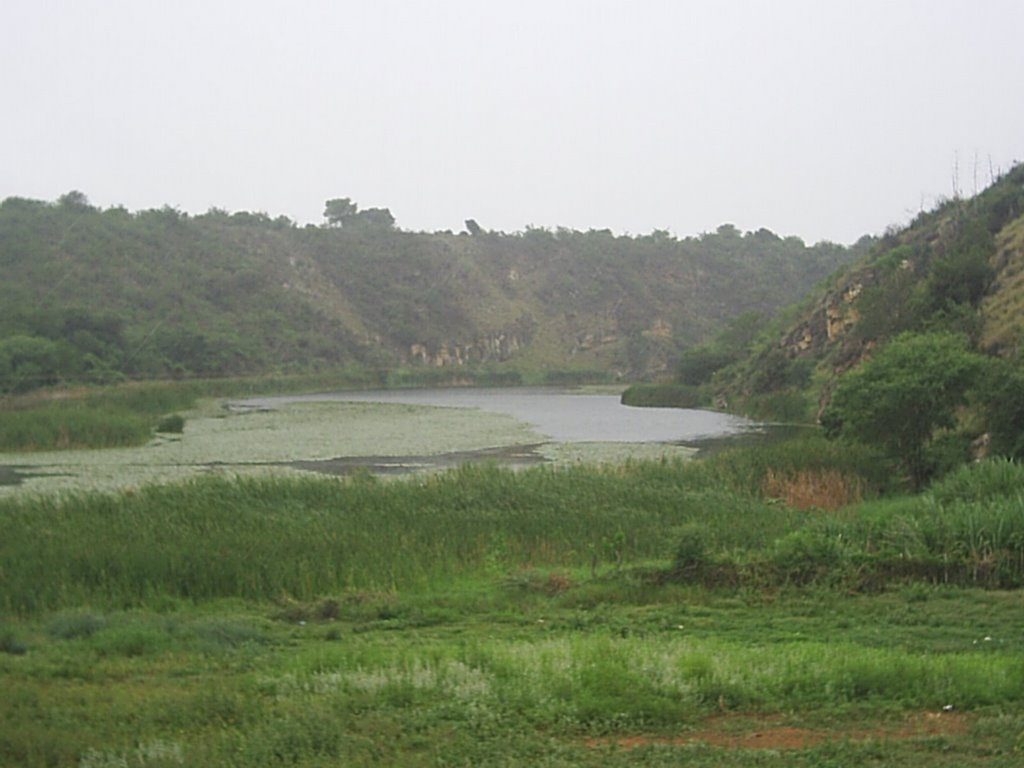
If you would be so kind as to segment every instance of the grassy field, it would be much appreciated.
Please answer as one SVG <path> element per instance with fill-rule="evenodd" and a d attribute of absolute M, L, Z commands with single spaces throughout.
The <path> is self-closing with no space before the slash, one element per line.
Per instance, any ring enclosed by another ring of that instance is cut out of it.
<path fill-rule="evenodd" d="M 16 496 L 0 500 L 0 766 L 619 765 L 898 765 L 905 766 L 1020 765 L 1024 748 L 1024 649 L 1019 588 L 1024 572 L 1024 470 L 996 460 L 968 467 L 916 497 L 892 495 L 879 460 L 814 439 L 757 450 L 733 450 L 696 462 L 668 460 L 510 470 L 480 465 L 402 480 L 315 477 L 209 478 L 119 492 Z"/>

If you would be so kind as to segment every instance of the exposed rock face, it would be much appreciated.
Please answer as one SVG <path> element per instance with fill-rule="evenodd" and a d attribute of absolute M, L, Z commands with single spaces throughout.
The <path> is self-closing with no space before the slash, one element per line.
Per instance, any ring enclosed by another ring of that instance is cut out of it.
<path fill-rule="evenodd" d="M 672 336 L 672 325 L 668 322 L 661 318 L 656 318 L 652 324 L 651 327 L 642 331 L 642 336 L 649 338 L 655 338 L 670 339 Z"/>
<path fill-rule="evenodd" d="M 854 304 L 864 287 L 864 282 L 856 282 L 846 287 L 839 297 L 839 301 L 825 307 L 826 319 L 826 330 L 828 342 L 835 341 L 857 322 L 859 315 Z"/>
<path fill-rule="evenodd" d="M 617 332 L 613 330 L 601 330 L 594 332 L 589 331 L 577 333 L 575 344 L 570 353 L 573 354 L 603 346 L 614 345 L 619 341 L 619 336 Z"/>
<path fill-rule="evenodd" d="M 522 348 L 528 344 L 532 336 L 534 322 L 529 318 L 523 318 L 515 324 L 514 328 L 480 336 L 468 342 L 459 340 L 446 340 L 436 344 L 416 343 L 410 345 L 407 357 L 407 363 L 437 367 L 461 366 L 472 363 L 491 362 L 501 362 L 509 359 Z"/>
<path fill-rule="evenodd" d="M 827 345 L 842 342 L 859 318 L 855 303 L 865 287 L 878 283 L 876 270 L 868 268 L 850 275 L 844 283 L 832 291 L 828 291 L 809 316 L 783 338 L 781 345 L 789 357 L 797 357 L 807 354 L 817 354 Z"/>
<path fill-rule="evenodd" d="M 828 354 L 833 374 L 838 375 L 854 366 L 868 354 L 874 345 L 871 341 L 851 332 L 861 317 L 856 304 L 866 288 L 879 284 L 879 274 L 874 267 L 866 267 L 849 274 L 840 284 L 825 293 L 813 308 L 780 342 L 780 347 L 790 360 L 808 356 L 818 359 Z M 831 398 L 831 392 L 835 379 L 824 384 L 819 394 L 818 417 Z"/>

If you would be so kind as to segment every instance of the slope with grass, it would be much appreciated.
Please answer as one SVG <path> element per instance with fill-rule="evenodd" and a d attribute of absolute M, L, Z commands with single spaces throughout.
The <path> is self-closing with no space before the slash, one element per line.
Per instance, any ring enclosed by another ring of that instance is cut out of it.
<path fill-rule="evenodd" d="M 1014 350 L 1019 350 L 1024 342 L 1024 217 L 1019 217 L 998 232 L 996 239 L 996 252 L 992 260 L 994 275 L 993 284 L 982 300 L 980 308 L 983 320 L 980 343 L 984 349 L 1008 353 Z"/>

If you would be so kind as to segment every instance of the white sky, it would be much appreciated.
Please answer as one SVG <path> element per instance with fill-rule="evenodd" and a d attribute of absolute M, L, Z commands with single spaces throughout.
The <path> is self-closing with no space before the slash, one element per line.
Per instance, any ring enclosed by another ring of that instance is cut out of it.
<path fill-rule="evenodd" d="M 780 234 L 843 242 L 899 224 L 953 192 L 955 176 L 964 195 L 987 185 L 991 173 L 1024 159 L 1024 3 L 1020 0 L 515 0 L 245 0 L 1 0 L 0 5 L 0 195 L 52 200 L 72 189 L 84 191 L 95 205 L 144 209 L 170 205 L 195 214 L 212 207 L 256 211 L 319 223 L 326 198 L 349 196 L 362 207 L 389 207 L 403 230 L 460 230 L 468 217 L 487 228 L 514 231 L 528 226 L 600 228 L 635 234 L 665 228 L 680 236 L 713 230 L 726 221 L 748 231 L 764 226 Z"/>

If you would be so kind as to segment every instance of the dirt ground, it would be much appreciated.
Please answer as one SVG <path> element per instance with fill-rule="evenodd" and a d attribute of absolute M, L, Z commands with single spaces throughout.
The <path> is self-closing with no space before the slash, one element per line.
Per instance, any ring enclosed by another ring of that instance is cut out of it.
<path fill-rule="evenodd" d="M 917 712 L 897 722 L 884 722 L 868 727 L 862 721 L 848 727 L 836 726 L 825 728 L 803 727 L 786 724 L 784 715 L 747 715 L 739 714 L 717 715 L 707 718 L 694 729 L 675 736 L 638 734 L 609 738 L 587 739 L 588 746 L 601 747 L 613 743 L 623 750 L 651 744 L 671 744 L 704 743 L 715 746 L 745 749 L 799 749 L 830 741 L 851 741 L 908 739 L 947 734 L 963 734 L 969 729 L 970 719 L 958 712 Z"/>

